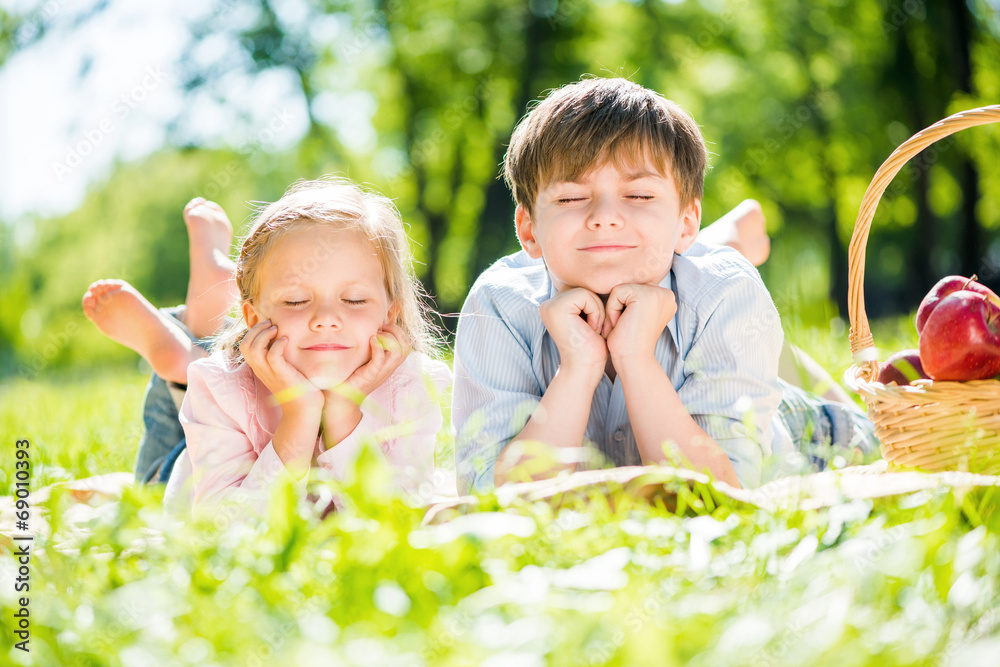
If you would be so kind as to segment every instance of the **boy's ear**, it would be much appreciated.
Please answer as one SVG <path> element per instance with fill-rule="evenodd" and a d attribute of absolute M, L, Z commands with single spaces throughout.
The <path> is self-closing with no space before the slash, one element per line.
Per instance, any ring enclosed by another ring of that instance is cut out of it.
<path fill-rule="evenodd" d="M 689 203 L 682 212 L 680 218 L 680 225 L 679 236 L 675 248 L 676 254 L 681 254 L 691 247 L 699 233 L 701 217 L 701 201 L 696 199 Z"/>
<path fill-rule="evenodd" d="M 518 204 L 515 211 L 515 223 L 517 236 L 523 250 L 533 259 L 538 259 L 542 257 L 542 251 L 534 233 L 533 222 L 529 211 L 523 206 Z"/>
<path fill-rule="evenodd" d="M 243 317 L 248 329 L 254 326 L 260 319 L 258 313 L 252 304 L 248 301 L 244 301 L 241 306 Z"/>

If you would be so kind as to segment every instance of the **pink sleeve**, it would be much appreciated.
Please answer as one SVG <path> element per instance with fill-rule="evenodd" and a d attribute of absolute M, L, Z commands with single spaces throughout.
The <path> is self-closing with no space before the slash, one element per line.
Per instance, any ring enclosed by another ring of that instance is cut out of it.
<path fill-rule="evenodd" d="M 212 358 L 190 364 L 188 371 L 188 387 L 180 411 L 180 420 L 184 429 L 192 470 L 194 509 L 207 506 L 215 507 L 225 502 L 232 501 L 259 515 L 266 509 L 267 491 L 282 479 L 293 480 L 269 441 L 258 453 L 248 433 L 249 410 L 244 393 L 232 373 L 220 367 Z M 303 478 L 297 485 L 306 484 Z"/>
<path fill-rule="evenodd" d="M 362 406 L 362 418 L 353 431 L 333 447 L 321 452 L 317 459 L 318 464 L 333 472 L 336 478 L 342 479 L 346 471 L 354 461 L 366 441 L 373 439 L 377 442 L 381 442 L 380 434 L 383 429 L 383 423 L 369 413 L 365 406 L 370 402 L 366 399 Z"/>
<path fill-rule="evenodd" d="M 435 477 L 434 454 L 438 436 L 443 424 L 439 400 L 451 383 L 451 374 L 446 364 L 415 353 L 416 357 L 401 366 L 382 390 L 374 392 L 362 404 L 362 419 L 354 431 L 333 448 L 320 455 L 318 462 L 340 474 L 357 455 L 365 439 L 374 439 L 394 472 L 398 485 L 417 502 L 430 503 L 435 495 L 442 495 L 442 482 Z"/>

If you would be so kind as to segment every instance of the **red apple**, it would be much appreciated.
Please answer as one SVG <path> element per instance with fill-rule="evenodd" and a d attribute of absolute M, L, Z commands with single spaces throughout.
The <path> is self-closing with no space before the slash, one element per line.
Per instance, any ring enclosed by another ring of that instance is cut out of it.
<path fill-rule="evenodd" d="M 919 356 L 919 351 L 915 349 L 908 349 L 897 352 L 889 357 L 879 368 L 878 381 L 886 385 L 895 382 L 898 386 L 909 385 L 914 380 L 928 377 L 923 368 Z"/>
<path fill-rule="evenodd" d="M 972 380 L 989 378 L 1000 374 L 1000 308 L 987 296 L 979 292 L 967 290 L 960 290 L 941 298 L 925 323 L 919 339 L 919 355 L 925 370 L 934 380 Z"/>
<path fill-rule="evenodd" d="M 1000 297 L 990 289 L 976 280 L 978 276 L 974 275 L 970 278 L 959 276 L 948 276 L 938 281 L 920 303 L 916 316 L 916 330 L 920 335 L 931 313 L 944 297 L 960 290 L 966 290 L 986 295 L 1000 309 Z"/>

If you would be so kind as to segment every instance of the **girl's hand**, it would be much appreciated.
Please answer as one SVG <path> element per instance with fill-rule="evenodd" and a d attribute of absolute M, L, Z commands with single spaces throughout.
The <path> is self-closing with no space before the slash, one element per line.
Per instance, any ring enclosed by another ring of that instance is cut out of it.
<path fill-rule="evenodd" d="M 322 409 L 324 399 L 321 391 L 284 358 L 283 354 L 288 342 L 287 337 L 277 338 L 277 327 L 271 325 L 270 319 L 259 322 L 248 330 L 240 344 L 239 348 L 244 358 L 261 382 L 272 392 L 273 396 L 284 412 L 300 409 L 318 412 Z"/>
<path fill-rule="evenodd" d="M 331 390 L 335 394 L 349 398 L 358 405 L 373 391 L 387 380 L 403 362 L 411 351 L 411 347 L 402 329 L 394 324 L 386 324 L 380 329 L 378 334 L 370 338 L 371 360 L 356 370 L 342 385 Z"/>
<path fill-rule="evenodd" d="M 322 436 L 327 449 L 332 449 L 353 431 L 362 419 L 361 405 L 366 397 L 389 378 L 402 363 L 411 351 L 410 345 L 402 329 L 395 325 L 384 325 L 377 334 L 369 339 L 371 358 L 367 363 L 355 370 L 349 378 L 339 385 L 323 392 L 326 400 L 323 409 L 323 427 Z"/>

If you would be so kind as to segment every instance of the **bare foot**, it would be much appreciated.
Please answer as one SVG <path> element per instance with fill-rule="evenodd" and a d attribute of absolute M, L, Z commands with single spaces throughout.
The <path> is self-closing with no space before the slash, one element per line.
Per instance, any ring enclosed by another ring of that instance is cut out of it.
<path fill-rule="evenodd" d="M 197 338 L 202 338 L 216 333 L 224 323 L 226 315 L 237 301 L 239 296 L 235 283 L 235 265 L 229 256 L 233 232 L 231 223 L 222 208 L 217 204 L 199 197 L 192 200 L 185 206 L 183 216 L 188 229 L 190 262 L 190 273 L 186 303 L 185 324 Z"/>
<path fill-rule="evenodd" d="M 743 254 L 753 265 L 759 266 L 768 258 L 770 250 L 770 241 L 766 229 L 766 222 L 760 205 L 756 200 L 746 199 L 714 223 L 702 230 L 699 235 L 699 240 L 731 247 Z"/>
<path fill-rule="evenodd" d="M 163 315 L 130 284 L 121 280 L 100 280 L 90 285 L 82 300 L 82 307 L 85 314 L 105 335 L 137 352 L 149 362 L 155 372 L 166 380 L 186 384 L 188 363 L 205 355 L 205 351 L 193 344 L 189 337 L 167 316 Z"/>

